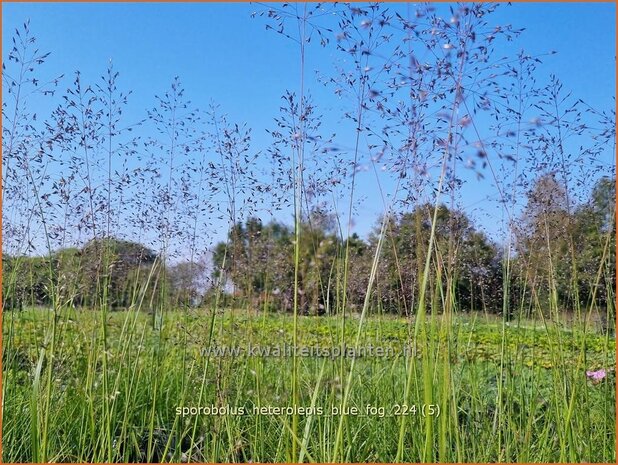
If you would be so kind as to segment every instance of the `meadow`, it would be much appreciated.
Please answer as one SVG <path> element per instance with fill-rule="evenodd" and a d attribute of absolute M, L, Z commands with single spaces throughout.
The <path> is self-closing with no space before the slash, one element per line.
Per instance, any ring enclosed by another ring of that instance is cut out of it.
<path fill-rule="evenodd" d="M 611 461 L 614 453 L 615 423 L 615 372 L 597 382 L 586 376 L 586 371 L 614 364 L 616 342 L 594 329 L 560 327 L 531 320 L 504 324 L 488 315 L 460 315 L 447 324 L 439 315 L 427 321 L 427 333 L 436 335 L 407 353 L 403 345 L 413 340 L 410 320 L 377 315 L 367 320 L 358 345 L 354 345 L 359 320 L 351 320 L 342 339 L 338 319 L 330 317 L 305 317 L 302 322 L 298 346 L 332 351 L 321 355 L 299 356 L 299 397 L 292 405 L 288 382 L 293 367 L 288 353 L 270 357 L 255 350 L 292 344 L 293 317 L 274 314 L 248 314 L 231 310 L 212 316 L 207 311 L 169 312 L 161 329 L 153 330 L 151 319 L 142 312 L 112 312 L 107 317 L 107 345 L 103 345 L 100 316 L 97 312 L 65 312 L 58 317 L 58 341 L 54 358 L 54 386 L 48 398 L 37 390 L 45 367 L 37 364 L 40 349 L 49 341 L 45 330 L 53 313 L 40 308 L 4 315 L 4 393 L 10 401 L 5 404 L 3 446 L 7 463 L 30 460 L 36 447 L 36 415 L 49 415 L 49 460 L 55 462 L 255 462 L 300 460 L 326 462 L 336 459 L 347 462 L 391 462 L 396 458 L 399 429 L 406 423 L 402 461 L 438 460 L 442 462 L 496 462 Z M 353 356 L 339 357 L 335 349 L 343 342 L 354 347 L 384 347 L 384 355 L 367 351 L 358 355 L 347 398 L 347 415 L 340 414 L 346 387 L 346 378 Z M 295 404 L 307 410 L 299 410 L 299 436 L 292 434 L 290 411 L 280 410 Z M 429 391 L 422 382 L 421 362 L 425 352 L 431 360 Z M 339 452 L 334 450 L 339 422 L 345 421 L 346 434 Z M 429 424 L 433 429 L 428 453 L 423 430 Z M 407 366 L 412 366 L 412 386 L 406 397 Z M 241 346 L 245 353 L 235 354 L 222 350 Z M 291 442 L 297 443 L 299 457 L 292 456 Z"/>
<path fill-rule="evenodd" d="M 172 33 L 166 38 L 188 65 L 188 87 L 176 76 L 163 91 L 145 77 L 154 38 L 117 47 L 140 79 L 135 99 L 110 59 L 104 71 L 55 74 L 59 61 L 36 40 L 36 25 L 20 21 L 4 42 L 2 141 L 2 462 L 91 463 L 467 462 L 616 462 L 616 200 L 614 88 L 566 77 L 577 88 L 571 91 L 554 71 L 555 51 L 518 52 L 526 27 L 499 23 L 502 8 L 521 8 L 536 25 L 540 5 L 290 3 L 271 5 L 184 5 L 188 10 L 170 8 L 167 26 L 187 28 L 197 39 L 188 46 Z M 204 68 L 220 50 L 211 43 L 225 43 L 224 52 L 244 64 L 258 57 L 286 56 L 277 64 L 227 72 Z M 69 46 L 92 40 L 63 25 L 64 15 L 52 15 Z M 81 22 L 96 21 L 86 5 L 56 5 Z M 153 5 L 131 5 L 118 21 L 153 13 Z M 254 79 L 264 83 L 260 94 L 239 98 Z M 241 13 L 261 27 L 243 37 Z M 210 21 L 216 11 L 221 28 L 203 28 L 197 12 Z M 213 77 L 226 77 L 219 90 L 207 86 Z M 240 117 L 226 113 L 226 103 L 239 110 Z M 245 39 L 219 40 L 231 31 Z M 536 49 L 550 39 L 537 33 Z M 109 3 L 99 13 L 117 12 Z"/>

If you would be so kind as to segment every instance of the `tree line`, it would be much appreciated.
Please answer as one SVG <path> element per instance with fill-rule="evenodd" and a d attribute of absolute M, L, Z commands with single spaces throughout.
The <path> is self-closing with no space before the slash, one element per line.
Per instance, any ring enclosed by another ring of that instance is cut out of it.
<path fill-rule="evenodd" d="M 604 308 L 615 279 L 615 223 L 612 212 L 615 193 L 615 181 L 605 176 L 597 182 L 588 201 L 568 210 L 564 189 L 553 174 L 540 178 L 528 194 L 528 202 L 514 228 L 516 232 L 515 249 L 509 254 L 477 228 L 464 212 L 439 205 L 436 218 L 434 248 L 428 288 L 433 289 L 430 305 L 440 311 L 444 306 L 445 286 L 452 286 L 456 308 L 464 311 L 477 310 L 500 314 L 506 307 L 511 315 L 520 310 L 531 316 L 533 301 L 548 304 L 553 287 L 557 290 L 558 305 L 561 310 L 577 311 L 592 306 Z M 363 304 L 380 231 L 376 229 L 365 241 L 353 234 L 347 242 L 338 235 L 336 218 L 315 210 L 300 225 L 299 307 L 304 314 L 335 313 L 344 301 L 350 309 L 360 308 Z M 224 273 L 233 284 L 234 294 L 241 301 L 287 311 L 292 309 L 294 282 L 294 229 L 275 221 L 264 224 L 255 217 L 243 223 L 238 223 L 229 234 L 228 240 L 217 245 L 214 256 L 215 274 Z M 434 205 L 424 204 L 404 213 L 390 215 L 387 219 L 383 247 L 371 296 L 373 309 L 387 313 L 413 314 L 426 259 Z M 510 276 L 505 280 L 507 261 Z M 345 265 L 348 257 L 347 272 L 342 269 Z"/>
<path fill-rule="evenodd" d="M 298 272 L 295 276 L 295 228 L 277 221 L 264 222 L 255 216 L 230 228 L 227 239 L 214 246 L 210 268 L 203 262 L 181 261 L 171 265 L 151 249 L 139 243 L 111 238 L 91 240 L 81 248 L 65 248 L 47 256 L 5 256 L 3 262 L 3 309 L 13 309 L 28 305 L 51 305 L 54 297 L 76 307 L 95 308 L 104 301 L 114 308 L 127 308 L 133 304 L 148 310 L 163 303 L 175 308 L 211 304 L 220 285 L 219 305 L 270 311 L 293 311 L 295 283 L 298 279 L 298 307 L 301 314 L 321 315 L 359 309 L 363 304 L 380 231 L 376 228 L 365 241 L 356 234 L 344 241 L 335 215 L 315 208 L 300 222 Z M 429 276 L 430 308 L 439 312 L 445 305 L 445 296 L 451 295 L 457 308 L 463 311 L 509 312 L 510 316 L 519 311 L 531 316 L 534 301 L 546 309 L 554 297 L 560 310 L 577 311 L 592 307 L 605 308 L 615 281 L 615 221 L 614 216 L 615 180 L 605 177 L 599 179 L 586 202 L 570 206 L 565 190 L 554 174 L 539 178 L 527 195 L 527 203 L 513 229 L 516 235 L 514 250 L 507 251 L 477 228 L 464 212 L 439 204 L 436 216 L 434 247 Z M 390 214 L 385 223 L 382 250 L 371 295 L 371 308 L 378 312 L 411 315 L 416 307 L 435 207 L 424 203 L 404 213 Z"/>
<path fill-rule="evenodd" d="M 161 256 L 141 243 L 109 237 L 90 240 L 81 248 L 74 247 L 61 249 L 47 256 L 4 256 L 2 265 L 3 275 L 3 309 L 22 309 L 26 306 L 51 306 L 55 304 L 77 308 L 100 308 L 105 305 L 112 309 L 124 309 L 134 306 L 144 309 L 151 309 L 164 302 L 186 305 L 194 305 L 198 294 L 195 281 L 204 268 L 202 263 L 180 263 L 166 266 Z"/>

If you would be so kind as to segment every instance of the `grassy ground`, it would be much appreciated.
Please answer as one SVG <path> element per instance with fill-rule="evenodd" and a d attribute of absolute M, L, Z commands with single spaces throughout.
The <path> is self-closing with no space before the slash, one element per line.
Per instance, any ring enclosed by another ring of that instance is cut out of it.
<path fill-rule="evenodd" d="M 214 315 L 207 311 L 167 312 L 161 330 L 153 329 L 153 317 L 138 311 L 108 313 L 104 337 L 100 312 L 71 312 L 58 316 L 51 372 L 42 355 L 50 346 L 51 312 L 38 309 L 4 314 L 3 375 L 5 405 L 3 421 L 3 461 L 32 461 L 41 445 L 43 416 L 47 415 L 46 450 L 51 461 L 258 461 L 394 461 L 403 427 L 403 461 L 574 461 L 613 462 L 615 458 L 615 378 L 613 370 L 598 384 L 586 378 L 586 371 L 615 366 L 615 341 L 589 329 L 561 327 L 532 321 L 507 323 L 480 315 L 459 316 L 448 322 L 438 317 L 428 320 L 426 329 L 436 335 L 425 344 L 414 343 L 413 325 L 402 318 L 373 316 L 363 324 L 347 401 L 343 403 L 359 319 L 349 319 L 342 339 L 340 319 L 328 317 L 299 318 L 298 357 L 299 400 L 295 411 L 275 409 L 293 406 L 290 384 L 293 317 L 273 314 L 251 315 L 233 310 Z M 332 445 L 342 422 L 341 450 L 336 452 Z M 295 413 L 298 417 L 300 435 L 294 435 L 290 424 Z M 432 374 L 429 390 L 423 382 L 422 366 Z M 348 357 L 336 356 L 345 342 Z M 409 368 L 413 374 L 410 387 L 406 389 Z M 431 450 L 425 448 L 429 428 Z M 346 415 L 336 409 L 345 403 Z M 259 351 L 272 350 L 269 357 Z M 295 441 L 297 456 L 292 456 Z"/>

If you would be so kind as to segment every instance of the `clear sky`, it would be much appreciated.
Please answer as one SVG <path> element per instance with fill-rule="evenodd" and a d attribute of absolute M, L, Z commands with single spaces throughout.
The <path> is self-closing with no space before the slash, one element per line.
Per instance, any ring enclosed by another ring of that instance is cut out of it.
<path fill-rule="evenodd" d="M 233 121 L 245 122 L 253 129 L 255 150 L 264 150 L 271 140 L 265 130 L 274 126 L 273 119 L 279 112 L 280 98 L 286 89 L 297 90 L 299 71 L 296 45 L 265 29 L 263 18 L 251 18 L 251 12 L 265 8 L 261 5 L 240 3 L 125 3 L 2 3 L 3 57 L 7 56 L 10 37 L 16 27 L 28 19 L 42 49 L 53 52 L 44 67 L 48 76 L 65 74 L 64 88 L 70 83 L 72 72 L 79 69 L 85 80 L 96 80 L 105 70 L 109 59 L 120 74 L 120 87 L 132 90 L 127 120 L 138 120 L 155 104 L 154 95 L 166 90 L 174 76 L 180 76 L 188 96 L 196 106 L 205 109 L 210 101 L 218 102 Z M 546 57 L 538 70 L 540 76 L 558 75 L 565 86 L 594 107 L 609 109 L 614 105 L 615 84 L 615 3 L 545 3 L 516 3 L 510 6 L 502 5 L 492 16 L 492 22 L 527 28 L 520 38 L 509 44 L 513 49 L 499 49 L 497 55 L 522 49 L 533 55 L 555 50 L 557 54 Z M 368 232 L 383 209 L 375 190 L 367 189 L 368 202 L 356 222 L 356 229 L 362 236 Z M 328 72 L 339 56 L 331 49 L 313 47 L 308 57 L 307 71 Z M 326 108 L 339 105 L 331 90 L 317 83 L 310 76 L 309 86 L 315 100 Z M 492 186 L 472 185 L 467 194 L 470 204 L 482 205 L 485 197 L 496 197 Z M 491 232 L 495 230 L 495 220 L 481 215 L 477 219 Z M 327 117 L 325 121 L 337 133 L 339 120 Z M 607 151 L 607 164 L 612 164 Z"/>

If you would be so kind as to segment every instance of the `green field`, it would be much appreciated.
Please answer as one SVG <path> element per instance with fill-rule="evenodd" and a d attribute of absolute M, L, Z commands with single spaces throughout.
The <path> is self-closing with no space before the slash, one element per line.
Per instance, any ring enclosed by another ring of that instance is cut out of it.
<path fill-rule="evenodd" d="M 615 341 L 585 327 L 565 329 L 559 325 L 530 321 L 505 323 L 493 316 L 464 315 L 448 320 L 443 316 L 427 319 L 428 345 L 414 337 L 414 325 L 402 318 L 375 316 L 365 319 L 359 333 L 359 318 L 349 317 L 342 336 L 341 318 L 305 317 L 298 319 L 298 362 L 299 401 L 294 412 L 279 408 L 292 406 L 292 354 L 272 349 L 292 347 L 293 317 L 279 314 L 247 314 L 234 310 L 214 314 L 206 310 L 166 313 L 160 330 L 153 328 L 153 317 L 142 312 L 112 312 L 103 325 L 101 312 L 84 311 L 68 312 L 57 317 L 55 341 L 51 342 L 52 312 L 41 309 L 4 313 L 3 382 L 5 405 L 3 424 L 4 462 L 30 461 L 45 433 L 50 460 L 77 462 L 123 461 L 280 462 L 296 460 L 311 461 L 394 462 L 403 427 L 403 461 L 438 460 L 445 462 L 615 461 L 615 373 L 611 369 L 600 383 L 587 378 L 586 371 L 615 366 Z M 341 423 L 341 448 L 337 453 L 333 447 Z M 46 353 L 53 350 L 54 367 L 48 371 Z M 39 431 L 43 414 L 48 416 L 48 432 Z M 294 414 L 298 417 L 298 436 L 291 434 Z M 423 366 L 431 375 L 430 384 L 423 383 Z M 337 356 L 344 340 L 347 357 Z M 407 367 L 412 374 L 406 399 Z"/>

